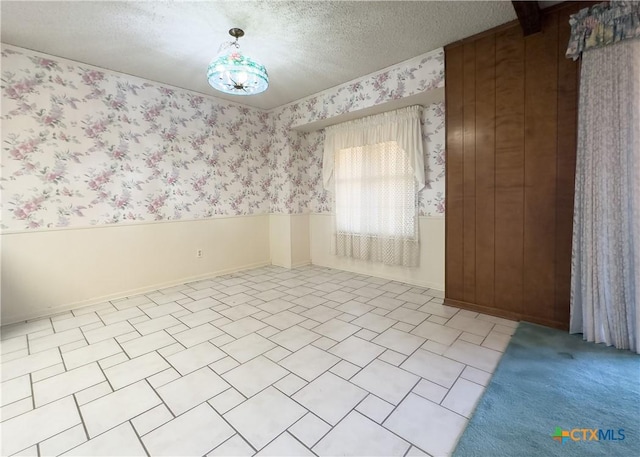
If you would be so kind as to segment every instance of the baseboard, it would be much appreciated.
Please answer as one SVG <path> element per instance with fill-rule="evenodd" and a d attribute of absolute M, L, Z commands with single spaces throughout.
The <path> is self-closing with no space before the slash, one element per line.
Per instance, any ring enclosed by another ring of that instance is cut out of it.
<path fill-rule="evenodd" d="M 319 262 L 315 262 L 311 260 L 310 264 L 321 267 L 328 268 L 336 270 L 346 271 L 357 274 L 368 276 L 376 277 L 389 280 L 425 288 L 443 291 L 443 287 L 437 284 L 424 281 L 419 281 L 403 279 L 391 276 L 391 275 L 380 274 L 376 273 L 376 274 L 369 272 L 365 273 L 352 268 L 344 267 L 342 266 L 338 267 L 334 265 L 326 264 Z"/>
<path fill-rule="evenodd" d="M 161 289 L 167 288 L 186 283 L 261 267 L 271 265 L 279 266 L 285 268 L 289 268 L 285 266 L 275 264 L 270 261 L 253 263 L 231 268 L 213 271 L 199 275 L 187 277 L 134 289 L 127 290 L 90 299 L 71 303 L 47 309 L 45 313 L 33 313 L 15 317 L 11 317 L 4 319 L 1 325 L 8 325 L 20 322 L 45 318 L 54 316 L 70 310 L 78 309 L 104 302 L 152 292 Z M 295 268 L 310 265 L 314 265 L 326 268 L 351 272 L 357 274 L 371 276 L 436 290 L 443 290 L 436 284 L 427 282 L 415 281 L 409 281 L 386 275 L 365 273 L 349 268 L 338 267 L 331 265 L 312 262 L 310 259 L 293 264 L 290 268 Z M 463 308 L 467 305 L 451 304 L 455 306 Z M 541 322 L 529 319 L 524 319 L 537 323 Z M 491 315 L 492 313 L 488 311 L 481 311 Z M 545 322 L 541 325 L 548 325 Z"/>
<path fill-rule="evenodd" d="M 526 314 L 479 305 L 449 298 L 444 298 L 444 304 L 447 305 L 495 316 L 517 321 L 525 321 L 538 324 L 545 326 L 568 331 L 569 327 L 568 323 L 559 321 L 552 320 Z"/>
<path fill-rule="evenodd" d="M 292 264 L 291 268 L 296 268 L 311 265 L 312 263 L 310 259 L 302 261 Z"/>
<path fill-rule="evenodd" d="M 291 266 L 283 264 L 284 263 L 278 263 L 271 261 L 270 260 L 270 265 L 271 265 L 283 268 L 290 269 L 291 269 Z"/>
<path fill-rule="evenodd" d="M 290 265 L 286 265 L 281 263 L 276 263 L 272 261 L 271 260 L 271 265 L 280 267 L 282 268 L 291 269 L 300 267 L 310 265 L 312 264 L 311 260 L 306 260 L 291 264 Z"/>
<path fill-rule="evenodd" d="M 59 306 L 52 308 L 48 308 L 44 314 L 34 313 L 22 316 L 8 318 L 2 321 L 2 325 L 8 325 L 20 322 L 44 318 L 51 317 L 64 312 L 89 306 L 104 302 L 152 292 L 157 290 L 171 287 L 187 283 L 247 270 L 271 265 L 270 261 L 264 262 L 257 262 L 236 267 L 208 272 L 200 275 L 192 276 L 129 290 L 119 292 Z"/>

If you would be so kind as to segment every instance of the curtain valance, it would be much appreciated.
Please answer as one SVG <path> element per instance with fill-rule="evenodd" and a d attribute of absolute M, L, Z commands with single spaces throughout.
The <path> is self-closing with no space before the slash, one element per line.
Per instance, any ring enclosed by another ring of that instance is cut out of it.
<path fill-rule="evenodd" d="M 570 17 L 571 34 L 566 53 L 566 57 L 576 60 L 580 57 L 581 53 L 587 50 L 604 46 L 625 40 L 640 37 L 640 3 L 636 1 L 613 1 L 609 3 L 601 3 L 589 8 L 585 8 Z"/>
<path fill-rule="evenodd" d="M 323 183 L 325 188 L 333 191 L 334 161 L 336 152 L 344 149 L 394 141 L 401 147 L 408 156 L 410 165 L 419 190 L 425 186 L 424 158 L 420 118 L 422 110 L 422 106 L 413 106 L 365 118 L 336 125 L 327 128 L 324 145 L 323 168 Z"/>

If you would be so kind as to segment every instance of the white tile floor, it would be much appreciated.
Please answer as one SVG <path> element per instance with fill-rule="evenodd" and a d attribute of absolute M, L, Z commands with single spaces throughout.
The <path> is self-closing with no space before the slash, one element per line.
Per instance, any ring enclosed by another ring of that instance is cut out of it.
<path fill-rule="evenodd" d="M 511 321 L 444 306 L 441 292 L 341 271 L 309 266 L 292 270 L 268 267 L 178 286 L 143 295 L 87 307 L 49 318 L 3 327 L 1 377 L 2 455 L 319 455 L 448 455 L 453 449 L 517 325 Z"/>

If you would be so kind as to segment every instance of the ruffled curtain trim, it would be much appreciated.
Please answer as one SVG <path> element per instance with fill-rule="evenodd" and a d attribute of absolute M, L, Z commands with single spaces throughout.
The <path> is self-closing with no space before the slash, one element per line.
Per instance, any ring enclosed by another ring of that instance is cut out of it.
<path fill-rule="evenodd" d="M 417 191 L 421 190 L 425 185 L 424 159 L 420 119 L 422 109 L 421 105 L 409 107 L 344 123 L 327 128 L 324 145 L 323 168 L 323 182 L 325 189 L 333 191 L 334 162 L 335 152 L 344 149 L 387 142 L 396 141 L 409 157 L 410 162 L 417 185 Z"/>
<path fill-rule="evenodd" d="M 333 253 L 339 256 L 351 257 L 359 260 L 383 263 L 389 265 L 399 265 L 407 267 L 415 267 L 419 265 L 419 258 L 420 252 L 418 239 L 391 237 L 380 237 L 339 232 L 335 234 L 334 243 L 334 249 Z"/>
<path fill-rule="evenodd" d="M 626 40 L 640 37 L 640 3 L 633 1 L 613 1 L 608 4 L 604 3 L 596 5 L 590 8 L 586 8 L 571 16 L 569 22 L 571 26 L 571 34 L 566 53 L 566 57 L 576 60 L 580 57 L 581 53 L 587 50 L 604 46 Z"/>

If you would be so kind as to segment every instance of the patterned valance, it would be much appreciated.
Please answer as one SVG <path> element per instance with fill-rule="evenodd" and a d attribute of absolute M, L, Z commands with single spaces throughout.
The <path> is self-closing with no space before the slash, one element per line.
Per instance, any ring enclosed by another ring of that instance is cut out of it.
<path fill-rule="evenodd" d="M 636 1 L 613 1 L 609 3 L 601 3 L 589 8 L 585 8 L 570 17 L 571 33 L 566 56 L 574 60 L 578 59 L 583 51 L 611 44 L 628 39 L 640 37 L 640 3 Z"/>

